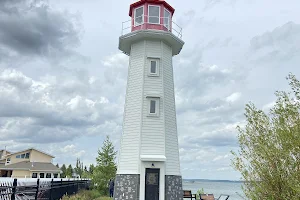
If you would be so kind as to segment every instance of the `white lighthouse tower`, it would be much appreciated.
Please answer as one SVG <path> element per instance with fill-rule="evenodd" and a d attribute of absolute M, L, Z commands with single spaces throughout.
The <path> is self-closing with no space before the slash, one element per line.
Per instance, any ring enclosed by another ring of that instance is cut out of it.
<path fill-rule="evenodd" d="M 120 148 L 117 174 L 115 184 L 114 200 L 183 200 L 182 187 L 182 181 L 180 169 L 176 115 L 173 74 L 172 57 L 180 53 L 184 43 L 181 39 L 181 29 L 172 20 L 175 9 L 163 0 L 141 0 L 130 5 L 129 15 L 131 18 L 127 27 L 123 22 L 123 30 L 128 30 L 130 33 L 124 34 L 119 38 L 119 49 L 130 57 L 129 62 L 128 78 L 124 114 L 123 131 Z"/>

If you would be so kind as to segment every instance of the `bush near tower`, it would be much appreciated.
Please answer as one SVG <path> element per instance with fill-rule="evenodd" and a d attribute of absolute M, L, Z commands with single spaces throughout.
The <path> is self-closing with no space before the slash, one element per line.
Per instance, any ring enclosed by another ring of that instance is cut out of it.
<path fill-rule="evenodd" d="M 103 143 L 102 148 L 98 150 L 98 157 L 96 158 L 97 164 L 94 170 L 93 171 L 92 180 L 96 189 L 102 193 L 100 194 L 107 195 L 109 192 L 108 184 L 110 179 L 114 179 L 116 175 L 116 165 L 115 161 L 117 152 L 114 149 L 114 147 L 108 135 Z"/>
<path fill-rule="evenodd" d="M 238 138 L 240 145 L 240 149 L 238 153 L 234 153 L 233 165 L 237 170 L 241 172 L 244 183 L 243 189 L 247 197 L 252 200 L 274 200 L 279 199 L 300 200 L 300 83 L 294 75 L 290 74 L 287 79 L 293 92 L 276 92 L 277 99 L 269 114 L 257 108 L 251 103 L 247 105 L 245 114 L 247 123 L 245 127 L 238 127 L 239 134 Z"/>

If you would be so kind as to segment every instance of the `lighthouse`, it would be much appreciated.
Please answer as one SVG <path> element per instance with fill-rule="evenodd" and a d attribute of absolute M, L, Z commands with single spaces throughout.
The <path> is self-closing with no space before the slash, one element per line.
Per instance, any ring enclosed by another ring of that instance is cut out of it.
<path fill-rule="evenodd" d="M 115 181 L 114 200 L 183 200 L 179 155 L 176 114 L 172 57 L 179 54 L 184 44 L 182 40 L 182 30 L 177 24 L 172 21 L 175 9 L 165 1 L 161 0 L 141 0 L 130 5 L 129 16 L 132 18 L 128 21 L 123 23 L 122 34 L 119 39 L 119 49 L 124 53 L 129 56 L 129 64 L 127 84 L 123 124 L 123 132 L 119 151 L 117 175 Z"/>

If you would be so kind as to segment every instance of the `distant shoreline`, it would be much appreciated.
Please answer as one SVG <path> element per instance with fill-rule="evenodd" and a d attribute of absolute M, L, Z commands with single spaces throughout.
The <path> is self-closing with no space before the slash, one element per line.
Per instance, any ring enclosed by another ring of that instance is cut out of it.
<path fill-rule="evenodd" d="M 183 179 L 184 182 L 197 182 L 195 181 L 199 182 L 197 181 L 204 182 L 221 182 L 236 183 L 244 183 L 244 181 L 234 180 L 218 180 L 202 179 Z"/>

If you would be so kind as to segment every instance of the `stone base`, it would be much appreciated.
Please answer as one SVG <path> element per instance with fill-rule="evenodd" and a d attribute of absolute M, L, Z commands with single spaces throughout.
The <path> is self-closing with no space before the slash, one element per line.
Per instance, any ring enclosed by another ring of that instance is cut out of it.
<path fill-rule="evenodd" d="M 182 178 L 181 176 L 167 175 L 165 177 L 165 200 L 183 200 L 183 193 L 182 182 Z"/>
<path fill-rule="evenodd" d="M 139 200 L 140 180 L 140 175 L 136 174 L 130 175 L 117 174 L 115 179 L 114 194 L 114 200 Z"/>

